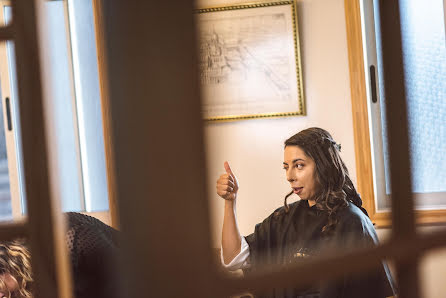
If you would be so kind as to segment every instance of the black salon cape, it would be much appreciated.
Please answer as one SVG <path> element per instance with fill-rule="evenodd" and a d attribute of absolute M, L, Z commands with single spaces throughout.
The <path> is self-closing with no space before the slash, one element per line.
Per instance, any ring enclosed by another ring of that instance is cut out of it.
<path fill-rule="evenodd" d="M 252 266 L 244 271 L 245 275 L 249 274 L 264 266 L 298 262 L 300 258 L 313 257 L 334 249 L 352 249 L 376 245 L 378 241 L 374 227 L 370 220 L 358 207 L 351 203 L 345 208 L 338 212 L 338 222 L 334 233 L 330 236 L 324 236 L 321 231 L 327 222 L 328 217 L 325 212 L 318 210 L 315 206 L 309 207 L 307 200 L 301 200 L 289 205 L 289 213 L 285 212 L 284 206 L 278 209 L 261 223 L 256 225 L 254 233 L 246 237 L 250 251 L 249 262 Z M 387 267 L 384 263 L 380 269 L 366 274 L 346 275 L 340 281 L 328 283 L 321 283 L 318 277 L 314 276 L 315 284 L 311 287 L 303 289 L 274 289 L 266 293 L 255 295 L 255 297 L 270 298 L 293 298 L 297 297 L 314 298 L 380 298 L 394 295 L 392 278 Z M 300 279 L 296 275 L 296 280 Z"/>
<path fill-rule="evenodd" d="M 120 272 L 118 267 L 119 245 L 119 232 L 95 218 L 79 213 L 70 212 L 66 213 L 67 225 L 66 240 L 71 261 L 74 290 L 74 297 L 79 298 L 121 298 L 119 286 L 119 280 Z"/>

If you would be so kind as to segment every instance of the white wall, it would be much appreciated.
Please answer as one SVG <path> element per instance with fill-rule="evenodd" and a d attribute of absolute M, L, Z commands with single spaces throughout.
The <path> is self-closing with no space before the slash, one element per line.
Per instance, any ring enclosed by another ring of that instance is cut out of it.
<path fill-rule="evenodd" d="M 214 235 L 214 246 L 219 247 L 224 202 L 215 193 L 215 183 L 220 174 L 224 173 L 223 162 L 228 160 L 239 181 L 240 188 L 237 206 L 239 225 L 242 234 L 248 234 L 253 231 L 254 225 L 270 214 L 274 209 L 282 205 L 284 196 L 290 190 L 282 168 L 283 156 L 283 143 L 285 139 L 303 129 L 312 126 L 318 126 L 329 130 L 337 142 L 342 144 L 342 156 L 352 175 L 352 179 L 356 181 L 348 65 L 348 61 L 343 0 L 318 1 L 310 0 L 298 1 L 298 11 L 304 85 L 307 110 L 307 116 L 239 121 L 222 123 L 208 123 L 205 128 L 208 174 L 209 194 Z M 208 7 L 219 3 L 207 1 Z"/>

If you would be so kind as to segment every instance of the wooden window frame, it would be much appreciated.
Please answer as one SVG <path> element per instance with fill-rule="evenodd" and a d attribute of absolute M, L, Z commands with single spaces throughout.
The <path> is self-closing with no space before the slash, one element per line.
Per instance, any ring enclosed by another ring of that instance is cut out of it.
<path fill-rule="evenodd" d="M 381 22 L 387 30 L 384 35 L 384 61 L 395 67 L 385 71 L 385 79 L 393 78 L 387 92 L 396 98 L 389 106 L 388 113 L 395 113 L 403 125 L 395 125 L 389 129 L 390 142 L 396 146 L 390 147 L 392 187 L 395 191 L 392 206 L 394 223 L 393 236 L 389 242 L 376 248 L 350 253 L 335 253 L 284 268 L 271 268 L 243 279 L 228 278 L 216 272 L 212 260 L 205 180 L 205 165 L 198 81 L 194 60 L 196 54 L 195 29 L 191 14 L 194 1 L 179 1 L 174 11 L 168 2 L 141 2 L 131 5 L 123 1 L 107 1 L 105 24 L 106 63 L 108 96 L 106 102 L 110 112 L 111 151 L 117 153 L 111 155 L 118 197 L 125 197 L 126 201 L 118 200 L 122 229 L 122 269 L 118 272 L 124 280 L 125 292 L 129 297 L 223 297 L 240 292 L 268 289 L 274 287 L 301 286 L 314 282 L 314 275 L 320 280 L 339 277 L 344 274 L 364 271 L 381 265 L 382 258 L 396 260 L 397 279 L 401 297 L 419 297 L 417 277 L 417 260 L 426 250 L 446 246 L 446 232 L 438 232 L 427 235 L 417 235 L 414 230 L 413 203 L 411 194 L 407 142 L 407 117 L 399 105 L 404 105 L 404 90 L 398 7 L 398 1 L 381 0 L 385 5 Z M 15 36 L 18 82 L 21 101 L 22 123 L 27 190 L 32 198 L 28 200 L 29 224 L 0 225 L 0 238 L 4 240 L 25 234 L 30 237 L 35 285 L 35 297 L 71 297 L 70 275 L 62 230 L 62 221 L 51 192 L 52 186 L 49 173 L 44 112 L 44 101 L 41 83 L 36 11 L 41 1 L 14 0 L 14 29 L 0 27 L 0 39 L 9 39 Z M 176 158 L 159 161 L 159 153 L 176 156 L 178 140 L 170 137 L 170 134 L 185 138 L 182 148 L 187 157 L 180 168 Z M 170 102 L 166 102 L 164 83 L 172 79 L 176 88 L 168 89 Z M 346 0 L 346 10 L 359 11 L 357 0 Z M 172 188 L 172 175 L 168 167 L 174 168 L 176 177 L 190 177 L 175 181 L 176 188 Z M 55 286 L 48 273 L 55 272 L 58 280 Z M 364 93 L 365 88 L 359 84 L 352 91 Z M 149 51 L 155 42 L 162 51 Z M 54 266 L 45 261 L 53 257 L 57 258 Z M 363 71 L 361 66 L 354 74 L 360 77 Z M 167 104 L 173 104 L 173 109 L 162 109 Z M 347 31 L 353 29 L 347 17 Z M 180 68 L 183 72 L 173 73 L 169 70 Z M 152 82 L 140 78 L 161 78 Z M 180 47 L 184 55 L 175 55 Z M 140 138 L 144 134 L 155 138 Z M 159 34 L 159 28 L 163 28 L 163 34 Z M 164 38 L 170 35 L 178 38 Z"/>
<path fill-rule="evenodd" d="M 375 203 L 375 195 L 373 185 L 373 171 L 371 141 L 368 117 L 366 79 L 364 71 L 364 58 L 360 3 L 361 0 L 345 0 L 345 11 L 347 39 L 350 78 L 354 139 L 357 180 L 357 188 L 362 197 L 364 205 L 376 227 L 390 227 L 392 222 L 390 212 L 378 212 Z M 446 223 L 446 210 L 415 210 L 416 224 L 441 224 Z"/>
<path fill-rule="evenodd" d="M 5 131 L 8 160 L 8 164 L 10 181 L 11 196 L 12 214 L 12 219 L 16 221 L 22 221 L 27 217 L 23 213 L 25 201 L 22 197 L 19 188 L 24 187 L 19 182 L 19 163 L 16 161 L 22 156 L 18 156 L 16 144 L 15 129 L 12 131 Z M 6 97 L 11 97 L 12 92 L 11 87 L 10 69 L 7 52 L 6 41 L 0 45 L 0 62 L 2 62 L 1 68 L 0 66 L 2 99 Z M 85 197 L 81 191 L 82 210 L 78 212 L 97 218 L 107 224 L 116 227 L 113 223 L 112 217 L 109 210 L 97 211 L 85 211 Z M 5 19 L 3 7 L 7 6 L 12 6 L 12 0 L 0 0 L 0 21 L 4 21 Z M 80 146 L 78 136 L 76 136 L 77 155 L 80 157 Z M 68 22 L 68 6 L 67 2 L 64 2 L 64 6 L 66 17 L 65 21 Z M 73 63 L 70 50 L 68 52 L 70 64 Z M 71 39 L 69 30 L 67 24 L 67 38 Z M 79 183 L 83 184 L 84 177 L 80 177 L 81 182 Z M 69 46 L 71 48 L 71 41 L 68 40 Z M 73 118 L 77 121 L 78 115 Z M 76 100 L 74 94 L 72 100 Z M 81 172 L 80 176 L 85 174 Z M 68 67 L 72 68 L 72 64 Z M 73 113 L 77 113 L 77 111 L 73 111 Z M 20 170 L 23 171 L 22 167 Z"/>
<path fill-rule="evenodd" d="M 1 241 L 11 240 L 17 237 L 27 237 L 30 245 L 32 267 L 33 271 L 33 291 L 34 297 L 53 297 L 72 298 L 72 292 L 71 273 L 64 235 L 65 225 L 54 194 L 55 181 L 50 178 L 49 153 L 50 144 L 47 143 L 47 134 L 44 114 L 45 100 L 42 86 L 41 71 L 41 60 L 39 42 L 40 24 L 39 19 L 42 15 L 43 7 L 43 2 L 36 0 L 31 1 L 21 0 L 11 1 L 13 16 L 12 24 L 6 27 L 0 27 L 0 41 L 15 40 L 15 50 L 19 103 L 21 115 L 20 120 L 22 137 L 25 184 L 27 192 L 27 205 L 28 215 L 26 220 L 10 224 L 0 224 L 0 235 Z M 56 285 L 51 277 L 56 276 Z M 47 260 L 56 259 L 54 263 Z"/>
<path fill-rule="evenodd" d="M 103 123 L 103 130 L 105 153 L 106 170 L 109 201 L 109 220 L 112 227 L 119 229 L 118 203 L 117 199 L 116 182 L 116 175 L 114 159 L 114 146 L 111 135 L 112 133 L 112 123 L 110 106 L 109 101 L 108 71 L 106 61 L 106 57 L 107 51 L 105 43 L 105 35 L 106 37 L 104 14 L 104 5 L 103 0 L 92 0 L 94 22 L 95 30 L 97 54 L 98 70 L 100 95 Z"/>

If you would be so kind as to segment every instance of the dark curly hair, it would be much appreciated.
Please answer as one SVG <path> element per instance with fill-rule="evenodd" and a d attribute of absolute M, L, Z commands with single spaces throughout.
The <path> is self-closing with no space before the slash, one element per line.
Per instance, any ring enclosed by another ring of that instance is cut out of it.
<path fill-rule="evenodd" d="M 305 154 L 315 162 L 315 177 L 317 188 L 315 195 L 316 208 L 328 214 L 328 223 L 323 227 L 322 232 L 328 234 L 334 231 L 337 223 L 337 213 L 348 205 L 349 201 L 358 207 L 367 215 L 366 210 L 362 207 L 362 201 L 351 180 L 347 169 L 339 154 L 341 146 L 334 141 L 332 137 L 326 130 L 317 127 L 313 127 L 301 131 L 285 141 L 285 147 L 290 146 L 297 146 L 303 150 Z M 284 203 L 286 212 L 289 210 L 287 199 L 293 192 L 292 190 L 285 198 Z"/>

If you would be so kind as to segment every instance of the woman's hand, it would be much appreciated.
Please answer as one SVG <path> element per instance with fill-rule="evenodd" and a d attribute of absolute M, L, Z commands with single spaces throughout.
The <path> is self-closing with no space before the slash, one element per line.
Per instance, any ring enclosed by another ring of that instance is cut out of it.
<path fill-rule="evenodd" d="M 226 173 L 220 176 L 218 180 L 217 181 L 216 190 L 217 188 L 217 194 L 221 197 L 226 200 L 233 201 L 236 199 L 238 190 L 239 189 L 238 182 L 236 177 L 233 173 L 230 167 L 228 162 L 226 161 L 224 164 L 225 169 Z"/>

